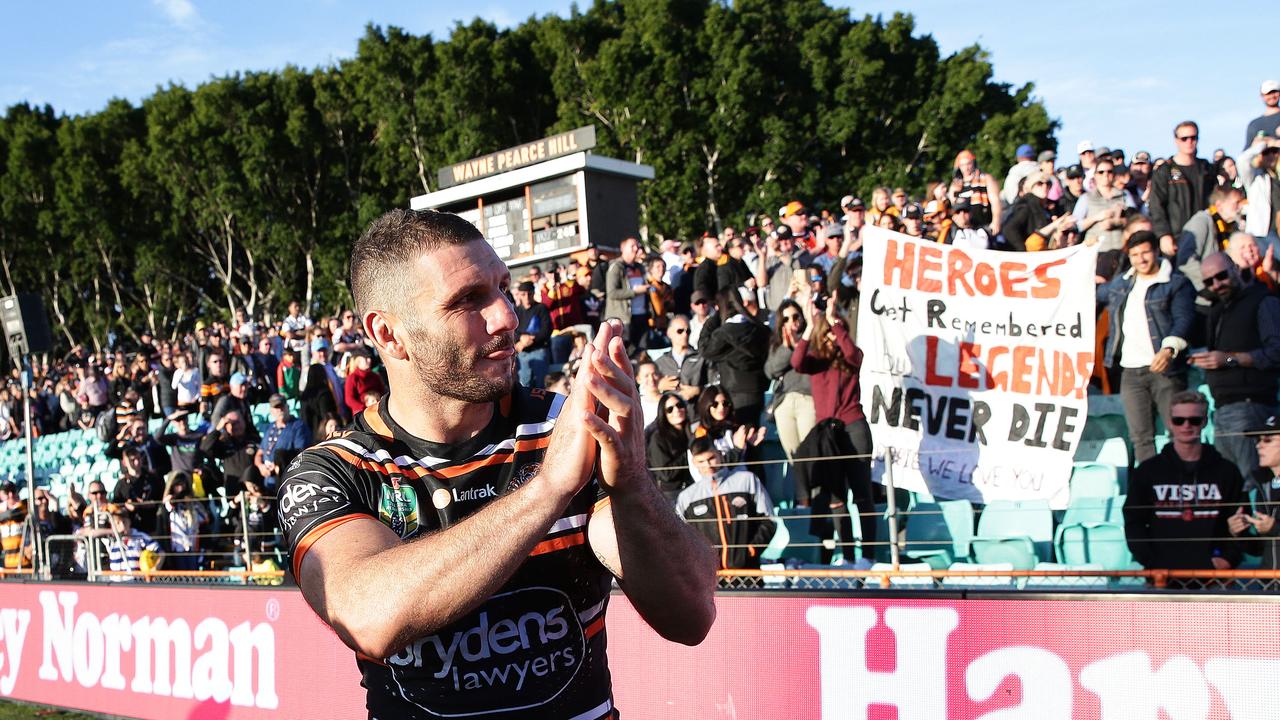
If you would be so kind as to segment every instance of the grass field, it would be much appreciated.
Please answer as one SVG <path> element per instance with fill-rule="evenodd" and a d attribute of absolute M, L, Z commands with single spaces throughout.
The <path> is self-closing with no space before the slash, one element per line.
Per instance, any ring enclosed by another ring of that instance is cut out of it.
<path fill-rule="evenodd" d="M 94 716 L 81 713 L 63 711 L 41 706 L 5 701 L 0 701 L 0 720 L 23 720 L 40 719 L 63 720 L 99 720 L 99 716 Z"/>

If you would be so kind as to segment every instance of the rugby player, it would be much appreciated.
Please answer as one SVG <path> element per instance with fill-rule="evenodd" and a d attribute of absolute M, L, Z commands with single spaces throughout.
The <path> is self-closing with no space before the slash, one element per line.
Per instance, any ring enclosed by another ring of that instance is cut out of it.
<path fill-rule="evenodd" d="M 350 429 L 305 451 L 287 468 L 279 494 L 279 515 L 290 544 L 292 569 L 310 606 L 356 654 L 371 718 L 570 718 L 581 720 L 616 717 L 605 651 L 604 618 L 614 577 L 641 616 L 664 638 L 689 645 L 701 642 L 714 620 L 715 557 L 708 544 L 678 518 L 648 474 L 636 385 L 617 324 L 605 324 L 582 358 L 570 398 L 521 387 L 514 380 L 514 314 L 508 269 L 474 226 L 451 213 L 395 210 L 374 221 L 357 242 L 351 257 L 351 288 L 363 327 L 388 369 L 389 393 L 354 419 Z"/>

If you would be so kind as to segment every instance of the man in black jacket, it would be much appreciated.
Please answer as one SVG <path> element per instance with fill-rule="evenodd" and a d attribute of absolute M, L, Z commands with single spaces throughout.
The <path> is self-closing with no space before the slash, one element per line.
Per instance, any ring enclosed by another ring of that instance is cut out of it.
<path fill-rule="evenodd" d="M 1280 300 L 1269 294 L 1262 283 L 1242 285 L 1237 267 L 1227 254 L 1218 252 L 1206 257 L 1201 264 L 1205 287 L 1217 300 L 1207 311 L 1205 351 L 1191 355 L 1188 361 L 1203 370 L 1216 404 L 1214 419 L 1216 448 L 1236 465 L 1242 475 L 1248 477 L 1258 465 L 1256 450 L 1251 439 L 1243 434 L 1277 413 L 1276 400 L 1280 382 Z"/>
<path fill-rule="evenodd" d="M 254 462 L 258 446 L 246 434 L 246 422 L 236 410 L 225 414 L 214 429 L 202 438 L 199 445 L 199 451 L 206 460 L 221 460 L 220 475 L 217 467 L 210 463 L 205 466 L 207 474 L 203 485 L 208 492 L 219 486 L 223 486 L 227 497 L 239 494 L 246 482 L 261 483 L 261 477 Z"/>
<path fill-rule="evenodd" d="M 1142 463 L 1134 470 L 1124 508 L 1126 534 L 1133 557 L 1145 567 L 1153 569 L 1230 569 L 1239 562 L 1242 547 L 1232 536 L 1227 519 L 1236 514 L 1242 500 L 1242 479 L 1235 465 L 1201 441 L 1201 431 L 1207 419 L 1208 401 L 1197 391 L 1183 391 L 1174 396 L 1171 403 L 1172 442 L 1153 458 Z"/>
<path fill-rule="evenodd" d="M 1177 152 L 1170 160 L 1156 169 L 1152 175 L 1149 211 L 1163 253 L 1171 257 L 1177 254 L 1176 240 L 1187 221 L 1193 215 L 1209 205 L 1209 197 L 1216 185 L 1216 172 L 1208 161 L 1196 156 L 1198 144 L 1198 125 L 1192 121 L 1184 121 L 1174 129 Z"/>
<path fill-rule="evenodd" d="M 121 459 L 120 474 L 114 489 L 112 498 L 115 503 L 123 504 L 132 517 L 135 527 L 150 534 L 156 534 L 156 520 L 163 487 L 161 476 L 146 465 L 141 451 L 137 447 L 129 446 L 124 448 Z"/>

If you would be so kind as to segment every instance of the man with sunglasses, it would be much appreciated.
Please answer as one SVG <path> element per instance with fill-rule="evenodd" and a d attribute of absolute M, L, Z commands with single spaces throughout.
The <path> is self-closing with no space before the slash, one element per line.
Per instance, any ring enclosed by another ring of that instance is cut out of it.
<path fill-rule="evenodd" d="M 1099 242 L 1099 252 L 1119 252 L 1123 247 L 1124 210 L 1135 206 L 1132 199 L 1115 181 L 1115 163 L 1108 154 L 1098 159 L 1094 167 L 1094 186 L 1077 201 L 1072 212 L 1078 228 L 1086 243 Z"/>
<path fill-rule="evenodd" d="M 1148 569 L 1230 569 L 1238 563 L 1242 546 L 1233 540 L 1228 521 L 1237 511 L 1242 498 L 1242 479 L 1236 467 L 1213 448 L 1202 443 L 1201 432 L 1207 420 L 1208 402 L 1199 392 L 1184 391 L 1172 396 L 1170 413 L 1172 441 L 1156 456 L 1140 464 L 1133 472 L 1124 508 L 1125 528 L 1129 547 L 1135 559 Z"/>
<path fill-rule="evenodd" d="M 659 377 L 658 385 L 660 392 L 676 392 L 686 400 L 692 400 L 699 395 L 701 388 L 714 382 L 708 375 L 711 367 L 691 345 L 690 338 L 690 321 L 686 316 L 677 314 L 670 320 L 666 333 L 671 345 L 670 351 L 658 357 L 655 362 Z"/>
<path fill-rule="evenodd" d="M 1195 320 L 1194 290 L 1187 278 L 1173 270 L 1171 262 L 1160 257 L 1154 234 L 1148 231 L 1133 233 L 1124 247 L 1131 266 L 1129 270 L 1097 288 L 1097 304 L 1110 308 L 1110 325 L 1105 354 L 1105 366 L 1110 369 L 1119 367 L 1121 394 L 1136 460 L 1140 463 L 1155 456 L 1153 406 L 1168 424 L 1171 397 L 1187 387 L 1187 366 L 1184 351 Z"/>
<path fill-rule="evenodd" d="M 1251 439 L 1243 434 L 1276 412 L 1277 391 L 1280 387 L 1280 301 L 1260 283 L 1242 285 L 1236 265 L 1226 253 L 1215 253 L 1205 258 L 1201 266 L 1206 289 L 1216 300 L 1208 309 L 1205 328 L 1206 350 L 1190 356 L 1189 362 L 1205 371 L 1205 377 L 1216 403 L 1215 416 L 1215 446 L 1247 476 L 1257 467 L 1257 455 Z"/>
<path fill-rule="evenodd" d="M 1176 240 L 1190 217 L 1209 205 L 1209 196 L 1216 182 L 1216 173 L 1211 163 L 1196 155 L 1198 144 L 1198 124 L 1189 120 L 1176 125 L 1174 132 L 1176 151 L 1169 161 L 1156 168 L 1152 173 L 1149 209 L 1162 252 L 1170 257 L 1177 254 Z"/>

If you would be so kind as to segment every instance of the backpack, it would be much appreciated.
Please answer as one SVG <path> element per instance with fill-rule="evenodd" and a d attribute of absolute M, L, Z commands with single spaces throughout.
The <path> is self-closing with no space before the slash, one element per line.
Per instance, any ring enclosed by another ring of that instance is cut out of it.
<path fill-rule="evenodd" d="M 108 408 L 100 413 L 94 423 L 94 429 L 99 441 L 105 444 L 113 443 L 119 430 L 119 424 L 116 418 L 114 408 Z"/>

